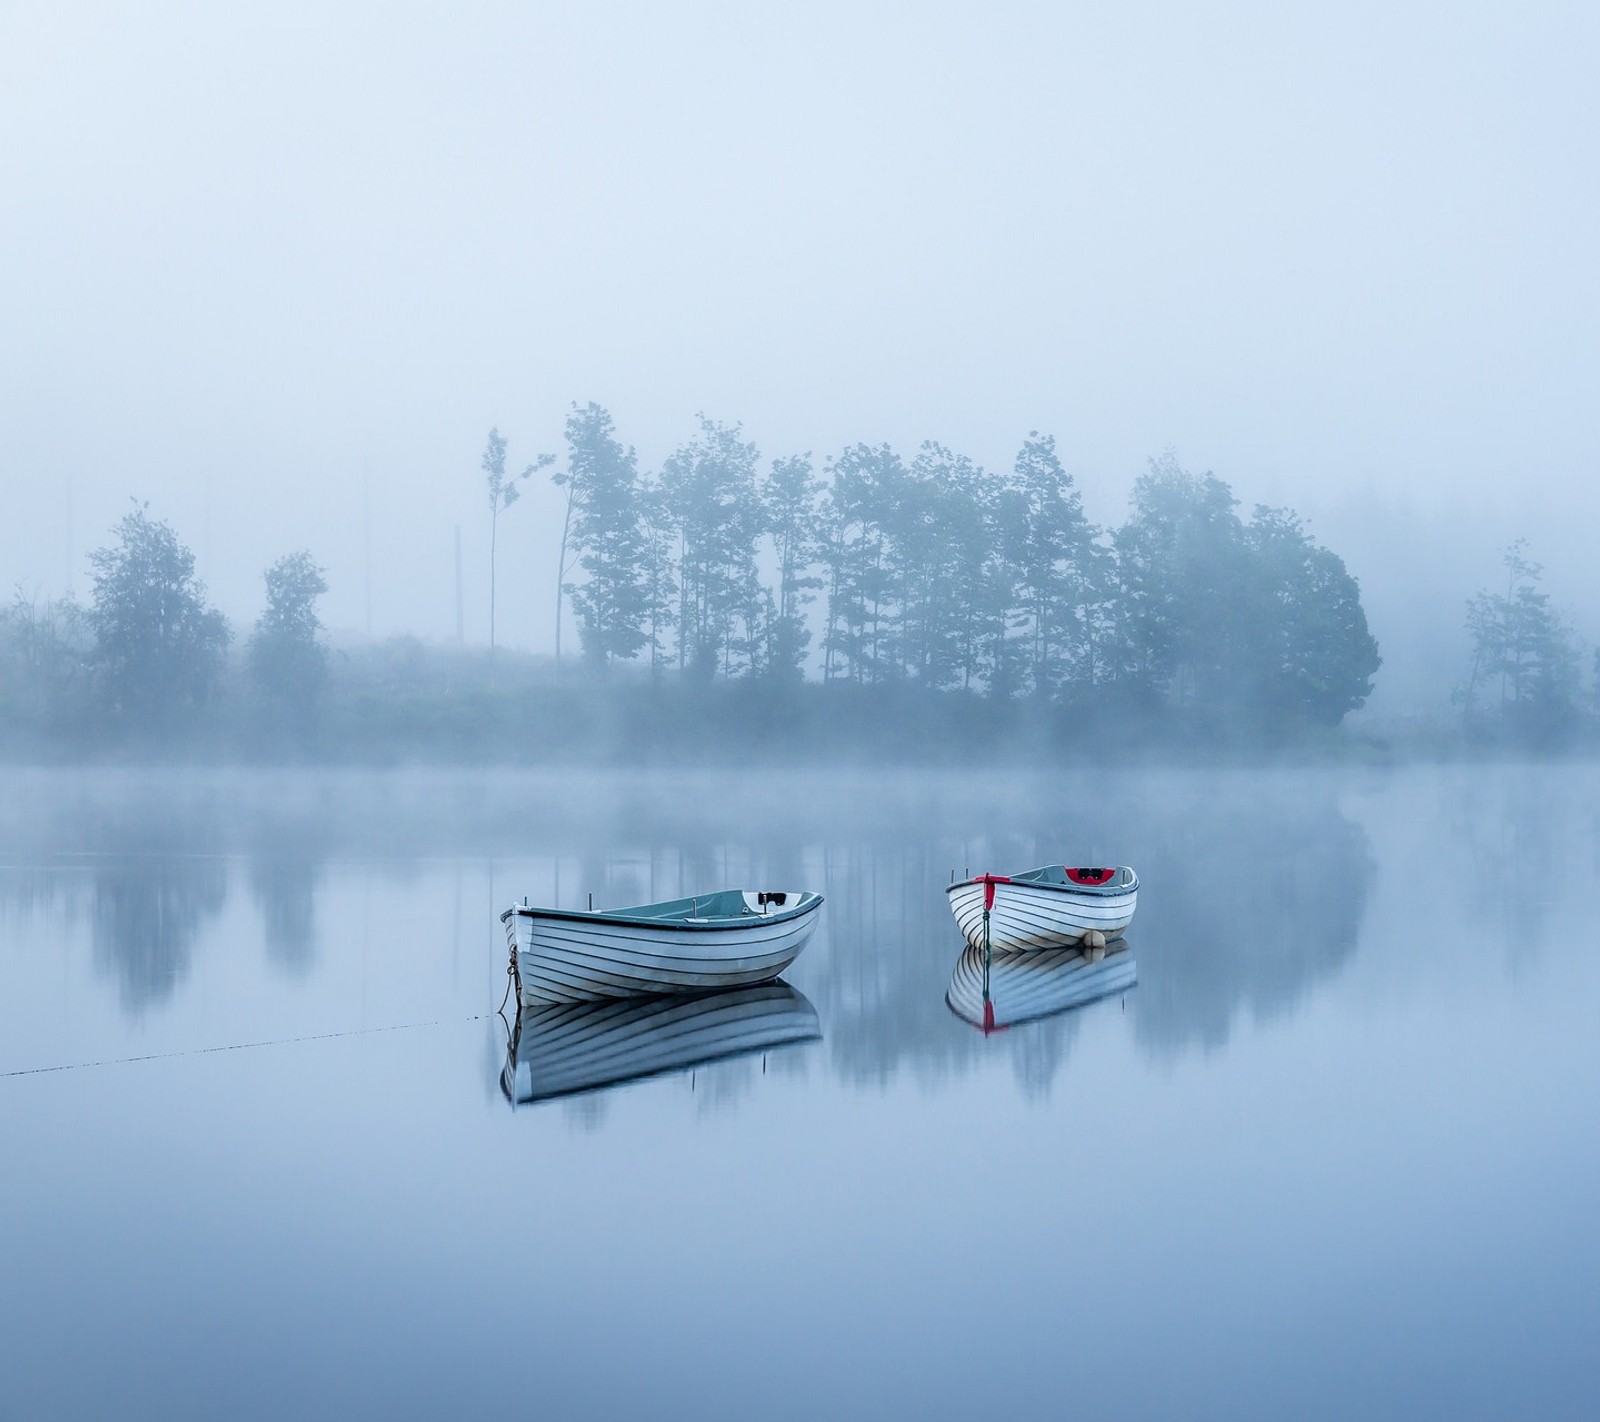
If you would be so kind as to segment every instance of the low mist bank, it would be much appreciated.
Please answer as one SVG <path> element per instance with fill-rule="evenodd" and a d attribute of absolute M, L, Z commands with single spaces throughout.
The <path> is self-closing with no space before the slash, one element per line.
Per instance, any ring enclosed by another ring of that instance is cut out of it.
<path fill-rule="evenodd" d="M 397 641 L 333 652 L 316 702 L 287 708 L 253 696 L 245 659 L 233 657 L 208 702 L 160 717 L 130 717 L 99 702 L 84 679 L 51 698 L 10 695 L 0 719 L 0 756 L 13 763 L 119 763 L 457 765 L 880 763 L 958 763 L 976 760 L 1104 765 L 1109 758 L 1155 761 L 1289 759 L 1372 761 L 1477 757 L 1506 753 L 1504 740 L 1473 734 L 1457 712 L 1402 720 L 1365 716 L 1334 728 L 1286 720 L 1245 701 L 1181 704 L 1109 690 L 1068 704 L 905 686 L 864 687 L 846 683 L 733 681 L 702 684 L 675 677 L 555 667 L 549 657 Z M 1585 716 L 1554 749 L 1576 754 L 1600 752 L 1600 722 Z"/>

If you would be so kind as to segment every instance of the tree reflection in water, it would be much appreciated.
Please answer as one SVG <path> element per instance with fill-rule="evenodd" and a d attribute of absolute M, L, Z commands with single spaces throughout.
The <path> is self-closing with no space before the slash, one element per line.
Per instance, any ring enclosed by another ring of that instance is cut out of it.
<path fill-rule="evenodd" d="M 205 922 L 221 912 L 227 893 L 226 862 L 217 856 L 137 853 L 116 858 L 96 868 L 94 878 L 94 959 L 98 968 L 117 977 L 123 1008 L 135 1013 L 172 996 L 189 971 L 193 945 Z"/>
<path fill-rule="evenodd" d="M 189 776 L 106 772 L 88 775 L 21 775 L 9 789 L 0 818 L 0 852 L 28 867 L 24 874 L 0 874 L 0 894 L 8 910 L 59 922 L 65 931 L 63 946 L 90 937 L 93 967 L 116 980 L 122 1010 L 133 1015 L 172 997 L 188 974 L 195 943 L 207 923 L 221 912 L 227 896 L 226 830 L 229 823 L 215 790 Z"/>
<path fill-rule="evenodd" d="M 1139 947 L 1139 988 L 1127 1001 L 1137 1043 L 1155 1056 L 1225 1044 L 1241 1011 L 1263 1020 L 1293 1011 L 1318 984 L 1334 975 L 1353 953 L 1374 865 L 1366 834 L 1342 814 L 1332 793 L 1305 796 L 1294 785 L 1274 793 L 1248 777 L 1242 796 L 1218 793 L 1216 786 L 1166 777 L 1088 812 L 1078 806 L 1020 808 L 1009 823 L 988 836 L 975 816 L 972 835 L 957 843 L 924 830 L 921 842 L 857 843 L 829 854 L 826 970 L 805 980 L 825 1019 L 834 1066 L 852 1081 L 883 1084 L 902 1068 L 930 1086 L 996 1055 L 1006 1056 L 1029 1095 L 1046 1094 L 1069 1053 L 1080 1022 L 1078 1008 L 986 1041 L 952 1021 L 941 1000 L 963 944 L 941 892 L 951 871 L 1013 870 L 1082 856 L 1086 862 L 1133 862 L 1143 885 L 1132 937 Z"/>
<path fill-rule="evenodd" d="M 962 941 L 945 903 L 951 871 L 1013 870 L 1066 859 L 1136 865 L 1144 883 L 1132 935 L 1139 949 L 1139 987 L 1126 1004 L 1136 1043 L 1156 1056 L 1223 1045 L 1242 1012 L 1264 1019 L 1292 1012 L 1353 955 L 1374 864 L 1365 833 L 1339 810 L 1340 779 L 1328 773 L 1166 772 L 1042 775 L 783 771 L 624 775 L 584 774 L 242 777 L 225 785 L 155 776 L 111 792 L 90 778 L 50 787 L 30 806 L 0 805 L 0 847 L 20 863 L 47 863 L 47 853 L 77 856 L 75 899 L 93 912 L 95 964 L 115 976 L 130 1012 L 170 996 L 185 977 L 197 936 L 225 903 L 228 853 L 244 855 L 270 962 L 309 979 L 320 946 L 319 897 L 353 888 L 339 865 L 374 860 L 428 894 L 428 863 L 449 862 L 435 889 L 459 904 L 461 865 L 476 865 L 483 877 L 485 942 L 492 934 L 489 877 L 502 864 L 494 891 L 504 899 L 558 888 L 564 904 L 641 902 L 733 884 L 820 888 L 828 900 L 818 937 L 788 976 L 817 1006 L 827 1044 L 798 1054 L 822 1057 L 845 1082 L 873 1088 L 906 1073 L 930 1089 L 1001 1055 L 1030 1092 L 1046 1093 L 1059 1078 L 1083 1019 L 1069 1012 L 987 1040 L 951 1017 L 943 999 Z M 34 876 L 0 873 L 0 899 L 39 899 Z"/>
<path fill-rule="evenodd" d="M 1332 977 L 1353 955 L 1375 865 L 1365 833 L 1326 801 L 1312 805 L 1272 803 L 1178 816 L 1152 843 L 1138 917 L 1141 983 L 1134 1030 L 1140 1043 L 1159 1055 L 1171 1055 L 1194 1045 L 1211 1050 L 1225 1044 L 1241 1011 L 1262 1022 L 1293 1013 L 1318 983 Z"/>
<path fill-rule="evenodd" d="M 292 976 L 305 976 L 315 962 L 317 939 L 315 902 L 327 855 L 319 820 L 266 817 L 253 828 L 249 865 L 249 886 L 262 914 L 267 959 Z"/>

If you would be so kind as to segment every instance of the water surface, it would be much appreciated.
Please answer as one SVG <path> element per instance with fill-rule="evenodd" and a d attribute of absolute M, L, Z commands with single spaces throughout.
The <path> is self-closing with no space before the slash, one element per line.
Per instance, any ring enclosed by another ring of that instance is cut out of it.
<path fill-rule="evenodd" d="M 1600 772 L 1552 769 L 1064 774 L 294 775 L 8 773 L 0 813 L 0 1199 L 7 1253 L 0 1293 L 0 1418 L 346 1415 L 841 1416 L 1591 1416 L 1600 1390 L 1596 1119 L 1600 1012 Z M 504 940 L 494 915 L 511 900 L 619 906 L 731 885 L 822 890 L 825 920 L 777 1005 L 785 1040 L 608 1089 L 569 1079 L 557 1100 L 508 1099 Z M 961 943 L 940 892 L 951 874 L 1060 861 L 1135 863 L 1145 884 L 1130 941 L 1137 986 L 986 1037 L 945 1005 Z"/>

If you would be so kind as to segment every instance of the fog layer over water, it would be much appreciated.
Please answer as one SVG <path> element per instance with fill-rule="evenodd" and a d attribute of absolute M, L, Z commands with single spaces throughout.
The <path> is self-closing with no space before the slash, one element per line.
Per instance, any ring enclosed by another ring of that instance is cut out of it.
<path fill-rule="evenodd" d="M 1002 1400 L 1012 1415 L 1582 1415 L 1596 1383 L 1593 1108 L 1600 978 L 1590 947 L 1600 891 L 1599 775 L 1528 770 L 1394 775 L 810 776 L 307 778 L 10 775 L 0 825 L 0 1122 L 14 1147 L 0 1192 L 9 1238 L 0 1330 L 11 1346 L 0 1401 L 4 1415 L 443 1415 L 531 1400 L 558 1415 L 969 1416 Z M 829 903 L 784 1001 L 820 1039 L 515 1109 L 501 1090 L 505 945 L 494 912 L 512 900 L 617 905 L 722 885 L 821 888 Z M 1135 863 L 1145 882 L 1130 942 L 1138 986 L 1096 1004 L 984 1036 L 943 1001 L 962 944 L 940 892 L 951 874 L 1063 860 Z"/>

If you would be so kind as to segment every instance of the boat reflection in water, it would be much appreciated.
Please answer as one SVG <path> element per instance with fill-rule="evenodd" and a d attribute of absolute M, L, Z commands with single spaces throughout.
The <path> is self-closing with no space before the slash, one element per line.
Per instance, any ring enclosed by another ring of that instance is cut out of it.
<path fill-rule="evenodd" d="M 501 1080 L 502 1091 L 514 1106 L 620 1085 L 630 1081 L 822 1038 L 817 1013 L 807 998 L 785 982 L 775 981 L 749 987 L 695 994 L 674 994 L 522 1008 L 512 1032 Z"/>
<path fill-rule="evenodd" d="M 986 1032 L 1053 1015 L 1120 992 L 1136 984 L 1137 969 L 1131 950 L 1123 943 L 1101 954 L 1068 948 L 1016 953 L 993 953 L 987 956 L 980 948 L 966 947 L 956 963 L 946 995 L 947 1006 L 959 1017 Z"/>

